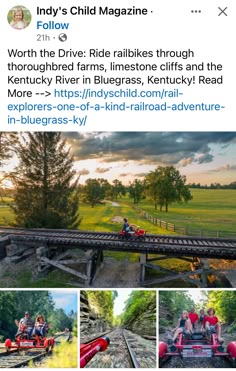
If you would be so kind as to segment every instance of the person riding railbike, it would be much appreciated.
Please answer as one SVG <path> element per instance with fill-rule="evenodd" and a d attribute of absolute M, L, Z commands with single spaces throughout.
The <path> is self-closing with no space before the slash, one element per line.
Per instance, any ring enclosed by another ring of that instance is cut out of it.
<path fill-rule="evenodd" d="M 21 321 L 15 320 L 16 327 L 17 325 L 18 329 L 18 332 L 17 330 L 16 336 L 25 334 L 29 340 L 31 338 L 33 329 L 34 327 L 34 321 L 31 319 L 30 314 L 27 310 L 24 317 L 19 320 Z"/>
<path fill-rule="evenodd" d="M 126 218 L 124 218 L 124 223 L 123 224 L 122 231 L 126 234 L 128 234 L 130 230 L 130 225 L 129 227 L 128 219 Z"/>
<path fill-rule="evenodd" d="M 43 315 L 39 314 L 36 318 L 35 324 L 34 327 L 33 332 L 32 334 L 37 336 L 44 337 L 45 337 L 49 327 L 44 318 Z"/>
<path fill-rule="evenodd" d="M 204 321 L 206 317 L 206 314 L 204 309 L 202 309 L 204 308 L 200 309 L 199 316 L 199 322 L 201 326 L 201 330 L 204 335 L 205 332 L 205 326 Z"/>
<path fill-rule="evenodd" d="M 186 310 L 183 310 L 179 319 L 176 328 L 172 331 L 174 331 L 174 335 L 172 339 L 169 340 L 170 343 L 174 343 L 175 341 L 182 332 L 187 337 L 191 337 L 192 327 L 191 322 L 189 318 L 188 313 Z"/>
<path fill-rule="evenodd" d="M 212 333 L 216 333 L 219 342 L 223 344 L 224 340 L 221 336 L 221 325 L 217 316 L 215 316 L 215 312 L 214 308 L 210 308 L 207 310 L 207 314 L 203 321 L 203 324 L 205 327 L 206 334 L 211 335 Z"/>
<path fill-rule="evenodd" d="M 195 330 L 198 323 L 199 317 L 197 313 L 195 312 L 195 308 L 193 307 L 191 307 L 191 309 L 189 313 L 188 312 L 188 316 L 191 322 L 192 328 L 192 333 Z"/>
<path fill-rule="evenodd" d="M 202 323 L 206 316 L 205 311 L 202 307 L 202 309 L 200 309 L 199 315 L 199 319 L 200 323 Z"/>

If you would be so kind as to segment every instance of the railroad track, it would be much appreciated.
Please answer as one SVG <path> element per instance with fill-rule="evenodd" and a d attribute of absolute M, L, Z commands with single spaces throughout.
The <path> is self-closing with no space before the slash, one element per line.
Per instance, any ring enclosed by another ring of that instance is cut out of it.
<path fill-rule="evenodd" d="M 62 343 L 60 342 L 69 341 L 72 339 L 72 334 L 70 333 L 62 333 L 60 334 L 56 334 L 54 337 L 55 343 L 56 345 Z"/>
<path fill-rule="evenodd" d="M 37 360 L 37 361 L 48 354 L 47 353 L 46 351 L 32 350 L 28 350 L 30 351 L 25 351 L 20 354 L 17 352 L 11 352 L 7 353 L 7 352 L 0 353 L 0 368 L 6 368 L 4 369 L 11 368 L 18 368 L 27 364 L 32 361 L 33 362 Z"/>
<path fill-rule="evenodd" d="M 133 368 L 156 368 L 156 354 L 154 350 L 155 347 L 156 349 L 156 342 L 152 340 L 145 340 L 141 337 L 127 330 L 124 330 L 123 333 L 124 338 L 130 355 L 131 361 Z"/>
<path fill-rule="evenodd" d="M 117 251 L 123 251 L 141 253 L 163 254 L 175 256 L 191 256 L 227 259 L 236 259 L 236 239 L 211 238 L 182 236 L 173 236 L 148 234 L 141 240 L 133 238 L 120 240 L 118 233 L 98 232 L 72 230 L 38 229 L 4 228 L 0 228 L 0 236 L 8 236 L 11 241 L 28 243 L 32 242 L 46 244 L 52 246 L 79 247 L 85 249 L 89 249 Z"/>
<path fill-rule="evenodd" d="M 206 368 L 210 369 L 217 368 L 234 368 L 230 361 L 225 358 L 219 357 L 206 358 L 202 358 L 192 359 L 194 358 L 185 359 L 178 357 L 171 357 L 170 359 L 166 361 L 163 365 L 159 366 L 162 368 L 180 368 L 178 369 L 187 368 Z"/>
<path fill-rule="evenodd" d="M 42 358 L 50 354 L 43 349 L 30 349 L 28 350 L 22 350 L 20 351 L 16 350 L 12 350 L 9 352 L 3 351 L 5 352 L 0 352 L 0 368 L 18 368 L 29 364 L 29 362 L 33 362 L 38 361 Z M 61 344 L 60 343 L 64 340 L 68 340 L 69 335 L 67 334 L 62 333 L 60 334 L 55 335 L 54 340 L 55 338 L 55 345 Z"/>
<path fill-rule="evenodd" d="M 105 352 L 97 353 L 95 357 L 87 364 L 86 368 L 156 368 L 156 344 L 154 341 L 145 339 L 138 335 L 133 333 L 130 331 L 118 328 L 106 334 L 110 340 L 109 346 Z M 95 339 L 90 339 L 90 341 L 96 340 L 99 337 L 93 338 Z"/>

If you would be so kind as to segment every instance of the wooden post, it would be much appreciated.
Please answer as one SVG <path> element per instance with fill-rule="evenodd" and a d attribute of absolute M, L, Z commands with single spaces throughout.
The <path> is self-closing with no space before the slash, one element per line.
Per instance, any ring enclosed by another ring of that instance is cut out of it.
<path fill-rule="evenodd" d="M 140 282 L 144 282 L 145 280 L 145 267 L 147 259 L 147 254 L 144 254 L 140 255 Z"/>
<path fill-rule="evenodd" d="M 41 260 L 51 265 L 64 271 L 74 275 L 78 277 L 84 279 L 82 280 L 87 280 L 88 278 L 87 276 L 79 272 L 65 266 L 64 265 L 49 259 L 45 257 L 42 257 Z"/>
<path fill-rule="evenodd" d="M 103 261 L 104 263 L 104 253 L 102 249 L 101 251 L 97 251 L 98 257 L 98 267 L 96 268 L 96 272 L 98 268 L 100 271 L 103 267 L 104 265 Z"/>
<path fill-rule="evenodd" d="M 92 270 L 93 264 L 93 260 L 92 258 L 88 260 L 87 259 L 86 270 L 86 276 L 88 277 L 85 283 L 86 284 L 90 285 L 92 280 Z"/>
<path fill-rule="evenodd" d="M 101 261 L 102 265 L 104 261 L 104 254 L 103 250 L 100 252 Z"/>
<path fill-rule="evenodd" d="M 47 257 L 47 251 L 45 246 L 42 246 L 36 249 L 36 255 L 38 264 L 37 265 L 37 269 L 38 273 L 40 273 L 44 271 L 49 268 L 49 265 L 42 261 L 41 257 Z"/>
<path fill-rule="evenodd" d="M 86 259 L 87 257 L 86 269 L 86 273 L 87 279 L 85 283 L 86 284 L 90 285 L 92 282 L 92 275 L 93 267 L 93 263 L 95 252 L 92 250 L 87 250 L 85 253 Z"/>
<path fill-rule="evenodd" d="M 207 259 L 200 259 L 201 269 L 202 267 L 203 271 L 200 276 L 200 279 L 202 283 L 203 287 L 207 287 L 208 286 L 208 282 L 207 271 L 209 268 L 209 264 Z"/>

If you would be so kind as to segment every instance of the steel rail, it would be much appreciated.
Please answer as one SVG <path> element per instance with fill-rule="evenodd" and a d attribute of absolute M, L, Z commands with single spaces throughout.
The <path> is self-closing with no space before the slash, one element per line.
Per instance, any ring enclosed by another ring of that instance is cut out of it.
<path fill-rule="evenodd" d="M 8 355 L 4 357 L 1 357 L 0 362 L 0 368 L 17 368 L 27 364 L 32 360 L 34 361 L 35 360 L 39 359 L 44 356 L 48 354 L 45 351 L 33 356 L 21 355 L 13 355 L 11 354 L 12 352 Z"/>
<path fill-rule="evenodd" d="M 182 236 L 156 235 L 146 235 L 141 241 L 136 238 L 121 239 L 117 233 L 97 232 L 74 230 L 61 230 L 39 229 L 5 228 L 0 228 L 0 235 L 6 233 L 12 241 L 21 241 L 25 243 L 35 242 L 55 246 L 59 245 L 79 247 L 85 249 L 89 248 L 96 249 L 133 252 L 158 254 L 163 253 L 163 254 L 184 256 L 215 257 L 232 259 L 236 259 L 236 239 L 212 238 Z"/>
<path fill-rule="evenodd" d="M 39 353 L 39 354 L 27 356 L 28 355 L 19 355 L 20 349 L 13 349 L 9 351 L 1 352 L 0 355 L 0 368 L 17 368 L 26 365 L 32 360 L 36 360 L 49 354 L 48 353 L 42 349 L 41 352 L 38 348 L 34 348 L 27 351 L 32 352 Z M 62 337 L 67 337 L 67 334 L 65 334 L 61 333 L 54 336 L 54 340 L 55 339 Z M 55 342 L 55 345 L 57 345 L 57 342 Z M 17 353 L 16 355 L 13 353 Z"/>
<path fill-rule="evenodd" d="M 125 331 L 123 331 L 123 336 L 128 350 L 132 365 L 133 365 L 133 368 L 140 368 L 140 365 L 136 358 L 134 351 L 132 350 L 128 340 L 125 334 Z"/>

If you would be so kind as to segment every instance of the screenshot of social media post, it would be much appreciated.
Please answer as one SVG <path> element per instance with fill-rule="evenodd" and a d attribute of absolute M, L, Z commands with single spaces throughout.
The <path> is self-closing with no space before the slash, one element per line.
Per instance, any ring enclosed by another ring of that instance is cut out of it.
<path fill-rule="evenodd" d="M 118 4 L 102 1 L 98 3 L 91 0 L 80 2 L 42 1 L 38 4 L 27 0 L 22 4 L 11 1 L 5 2 L 2 7 L 1 16 L 1 31 L 7 41 L 1 44 L 1 117 L 2 127 L 8 131 L 21 130 L 57 131 L 76 130 L 82 131 L 101 130 L 161 130 L 165 129 L 188 130 L 215 130 L 217 124 L 218 130 L 233 130 L 234 120 L 234 89 L 235 85 L 234 50 L 231 40 L 234 33 L 235 17 L 235 5 L 233 1 L 217 3 L 213 0 L 207 2 L 201 1 L 138 1 L 134 3 L 122 1 Z"/>
<path fill-rule="evenodd" d="M 2 36 L 0 66 L 0 279 L 0 368 L 45 368 L 64 369 L 85 368 L 97 369 L 162 368 L 235 368 L 236 352 L 235 292 L 236 284 L 236 172 L 235 89 L 236 83 L 234 42 L 236 14 L 236 2 L 232 0 L 125 0 L 116 1 L 98 0 L 7 1 L 1 3 L 0 28 Z"/>

